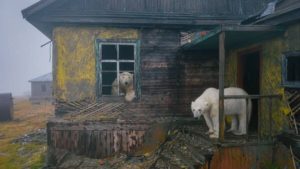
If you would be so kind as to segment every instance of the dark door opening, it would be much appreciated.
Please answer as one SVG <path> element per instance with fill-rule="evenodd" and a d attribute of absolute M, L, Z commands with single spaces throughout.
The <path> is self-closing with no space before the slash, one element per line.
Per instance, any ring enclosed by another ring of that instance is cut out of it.
<path fill-rule="evenodd" d="M 260 92 L 260 58 L 258 50 L 257 52 L 253 52 L 241 55 L 240 55 L 239 59 L 238 68 L 238 85 L 239 87 L 244 89 L 249 95 L 258 95 Z M 249 131 L 252 132 L 257 132 L 258 126 L 258 118 L 259 104 L 258 100 L 254 99 L 256 100 L 252 100 L 252 113 L 249 126 Z"/>

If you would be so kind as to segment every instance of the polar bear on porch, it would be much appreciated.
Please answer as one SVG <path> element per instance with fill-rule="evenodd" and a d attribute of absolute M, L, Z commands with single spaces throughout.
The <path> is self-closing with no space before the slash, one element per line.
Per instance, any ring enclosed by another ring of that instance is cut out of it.
<path fill-rule="evenodd" d="M 201 96 L 191 103 L 191 107 L 193 114 L 195 118 L 200 118 L 202 114 L 209 129 L 208 133 L 211 138 L 219 138 L 219 90 L 214 88 L 207 88 Z M 224 99 L 224 111 L 225 115 L 229 115 L 232 117 L 231 128 L 226 132 L 232 132 L 236 135 L 241 135 L 246 134 L 246 130 L 247 124 L 246 120 L 250 121 L 252 105 L 251 100 L 249 100 L 247 105 L 246 99 Z M 248 95 L 243 89 L 234 87 L 224 88 L 224 95 Z M 246 115 L 247 110 L 248 108 L 248 119 Z"/>
<path fill-rule="evenodd" d="M 120 95 L 125 94 L 125 100 L 129 102 L 131 102 L 135 97 L 135 93 L 133 79 L 133 74 L 132 74 L 128 72 L 121 72 L 119 76 L 119 86 L 118 83 L 117 77 L 113 82 L 112 85 L 112 95 L 118 96 L 118 86 L 119 88 Z"/>

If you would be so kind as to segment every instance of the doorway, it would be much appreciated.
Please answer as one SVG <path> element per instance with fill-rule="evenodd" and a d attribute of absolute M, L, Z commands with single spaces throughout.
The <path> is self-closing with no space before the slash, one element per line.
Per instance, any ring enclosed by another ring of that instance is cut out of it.
<path fill-rule="evenodd" d="M 245 53 L 239 55 L 238 62 L 238 87 L 242 88 L 250 95 L 259 95 L 260 93 L 260 52 L 258 51 L 254 51 Z M 252 100 L 252 113 L 249 125 L 249 131 L 252 132 L 257 132 L 258 126 L 259 101 L 257 99 L 253 99 L 255 100 Z"/>

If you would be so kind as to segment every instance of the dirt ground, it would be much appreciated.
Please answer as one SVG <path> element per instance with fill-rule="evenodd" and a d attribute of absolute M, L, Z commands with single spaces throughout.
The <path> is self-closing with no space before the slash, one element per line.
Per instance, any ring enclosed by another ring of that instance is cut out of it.
<path fill-rule="evenodd" d="M 28 99 L 24 98 L 14 98 L 14 120 L 9 122 L 0 122 L 0 169 L 34 169 L 41 168 L 44 164 L 45 157 L 45 153 L 47 148 L 46 143 L 46 123 L 48 118 L 54 116 L 54 107 L 49 103 L 34 104 L 33 106 Z"/>

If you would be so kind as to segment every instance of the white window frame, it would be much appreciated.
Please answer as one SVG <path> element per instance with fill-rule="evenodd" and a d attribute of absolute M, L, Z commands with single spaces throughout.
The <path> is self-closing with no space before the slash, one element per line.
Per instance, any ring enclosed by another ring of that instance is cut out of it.
<path fill-rule="evenodd" d="M 137 47 L 136 43 L 132 42 L 133 43 L 127 42 L 129 43 L 125 42 L 99 42 L 98 45 L 99 55 L 98 59 L 100 69 L 99 72 L 100 77 L 100 81 L 98 85 L 100 85 L 100 94 L 101 98 L 103 96 L 108 97 L 106 96 L 113 97 L 119 97 L 120 95 L 119 82 L 118 85 L 118 96 L 108 95 L 103 95 L 102 91 L 103 87 L 108 87 L 113 85 L 103 85 L 102 80 L 102 71 L 103 73 L 102 67 L 102 63 L 116 63 L 117 71 L 117 81 L 119 81 L 120 69 L 120 63 L 124 62 L 128 63 L 132 63 L 134 64 L 134 68 L 133 72 L 134 78 L 135 80 L 136 72 L 136 63 L 137 51 Z M 103 60 L 102 59 L 102 46 L 104 45 L 115 45 L 117 48 L 117 59 L 113 59 L 107 60 L 109 59 Z M 134 47 L 134 57 L 132 60 L 124 59 L 119 59 L 119 53 L 120 55 L 119 48 L 120 45 L 130 45 Z M 134 84 L 136 84 L 135 81 Z"/>

